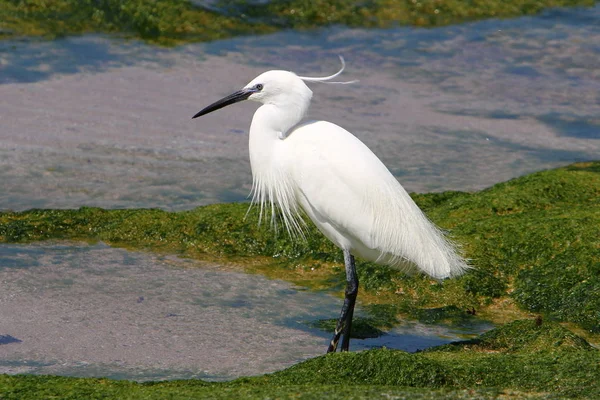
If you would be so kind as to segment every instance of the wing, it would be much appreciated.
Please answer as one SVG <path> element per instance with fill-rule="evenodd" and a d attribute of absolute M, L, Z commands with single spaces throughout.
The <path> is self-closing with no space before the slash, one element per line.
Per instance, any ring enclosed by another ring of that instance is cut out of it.
<path fill-rule="evenodd" d="M 395 196 L 409 197 L 390 172 L 368 147 L 352 134 L 337 125 L 321 121 L 304 124 L 297 128 L 287 139 L 286 157 L 291 166 L 297 186 L 313 211 L 321 217 L 317 224 L 327 222 L 340 230 L 357 238 L 365 245 L 371 248 L 378 248 L 374 235 L 377 219 L 376 213 L 385 211 L 390 205 L 390 200 L 385 198 L 385 192 L 389 192 L 390 187 L 396 190 Z"/>
<path fill-rule="evenodd" d="M 403 268 L 415 266 L 432 276 L 440 278 L 460 273 L 466 266 L 440 232 L 425 216 L 391 173 L 372 151 L 351 133 L 334 124 L 320 121 L 307 123 L 298 127 L 288 136 L 282 161 L 290 170 L 299 193 L 298 198 L 303 208 L 321 231 L 338 246 L 352 250 L 364 258 Z"/>

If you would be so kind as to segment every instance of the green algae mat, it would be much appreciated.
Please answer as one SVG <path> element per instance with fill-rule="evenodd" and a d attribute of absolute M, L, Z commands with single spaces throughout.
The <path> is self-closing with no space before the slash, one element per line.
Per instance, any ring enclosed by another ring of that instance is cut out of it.
<path fill-rule="evenodd" d="M 358 2 L 339 0 L 273 0 L 269 2 L 246 1 L 240 0 L 211 2 L 212 8 L 202 7 L 185 0 L 0 0 L 0 38 L 11 38 L 23 36 L 37 36 L 52 38 L 75 34 L 90 33 L 117 33 L 164 45 L 171 45 L 189 42 L 208 41 L 242 35 L 266 34 L 285 29 L 312 29 L 325 26 L 340 25 L 352 27 L 379 28 L 401 25 L 431 27 L 487 18 L 502 18 L 536 14 L 544 9 L 552 7 L 591 6 L 595 4 L 595 0 L 371 0 Z"/>
<path fill-rule="evenodd" d="M 439 282 L 420 276 L 411 277 L 371 263 L 358 263 L 361 285 L 359 300 L 369 316 L 359 323 L 367 330 L 389 329 L 401 318 L 417 319 L 425 323 L 442 322 L 459 325 L 479 317 L 499 324 L 517 319 L 477 338 L 412 354 L 384 349 L 319 357 L 273 374 L 221 383 L 186 381 L 139 384 L 133 382 L 39 376 L 0 376 L 0 398 L 295 398 L 495 398 L 499 396 L 519 398 L 600 397 L 600 352 L 572 330 L 597 343 L 600 331 L 600 162 L 587 162 L 527 175 L 475 193 L 451 192 L 412 195 L 432 220 L 450 232 L 475 268 L 460 278 Z M 236 265 L 248 271 L 290 281 L 316 290 L 327 289 L 342 292 L 345 281 L 340 252 L 309 225 L 306 240 L 292 240 L 284 232 L 274 233 L 268 223 L 259 224 L 256 209 L 247 214 L 248 204 L 219 204 L 182 212 L 167 212 L 156 209 L 106 210 L 95 208 L 72 210 L 35 210 L 0 213 L 0 243 L 25 243 L 44 240 L 64 240 L 103 241 L 114 246 L 172 254 Z"/>

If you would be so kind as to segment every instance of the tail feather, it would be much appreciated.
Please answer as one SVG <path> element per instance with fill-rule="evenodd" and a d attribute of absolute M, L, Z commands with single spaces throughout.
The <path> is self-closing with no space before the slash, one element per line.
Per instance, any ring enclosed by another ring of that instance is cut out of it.
<path fill-rule="evenodd" d="M 437 279 L 442 279 L 457 276 L 462 274 L 471 268 L 459 252 L 460 248 L 450 240 L 446 236 L 442 231 L 429 220 L 399 183 L 391 187 L 387 187 L 384 196 L 395 200 L 384 209 L 374 210 L 375 221 L 373 225 L 372 243 L 377 243 L 380 256 L 375 261 L 408 271 L 417 270 Z"/>

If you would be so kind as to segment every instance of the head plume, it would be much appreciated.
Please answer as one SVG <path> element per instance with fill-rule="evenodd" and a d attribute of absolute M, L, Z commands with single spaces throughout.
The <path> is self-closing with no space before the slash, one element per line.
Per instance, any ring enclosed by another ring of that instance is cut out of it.
<path fill-rule="evenodd" d="M 342 66 L 340 70 L 334 74 L 329 76 L 323 77 L 307 77 L 299 76 L 297 77 L 307 82 L 317 82 L 335 84 L 350 84 L 358 82 L 358 80 L 346 81 L 329 81 L 332 79 L 340 75 L 344 71 L 345 67 L 345 60 L 340 54 L 339 56 Z"/>

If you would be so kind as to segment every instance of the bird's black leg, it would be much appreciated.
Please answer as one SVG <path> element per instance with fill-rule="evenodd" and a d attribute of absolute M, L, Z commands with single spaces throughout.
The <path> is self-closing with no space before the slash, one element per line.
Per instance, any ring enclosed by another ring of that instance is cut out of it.
<path fill-rule="evenodd" d="M 327 351 L 328 353 L 336 351 L 339 340 L 343 333 L 343 337 L 341 351 L 348 351 L 349 345 L 352 321 L 359 283 L 356 271 L 354 258 L 349 251 L 344 250 L 344 256 L 347 284 L 345 294 L 345 298 L 340 317 L 337 324 L 335 331 Z"/>

